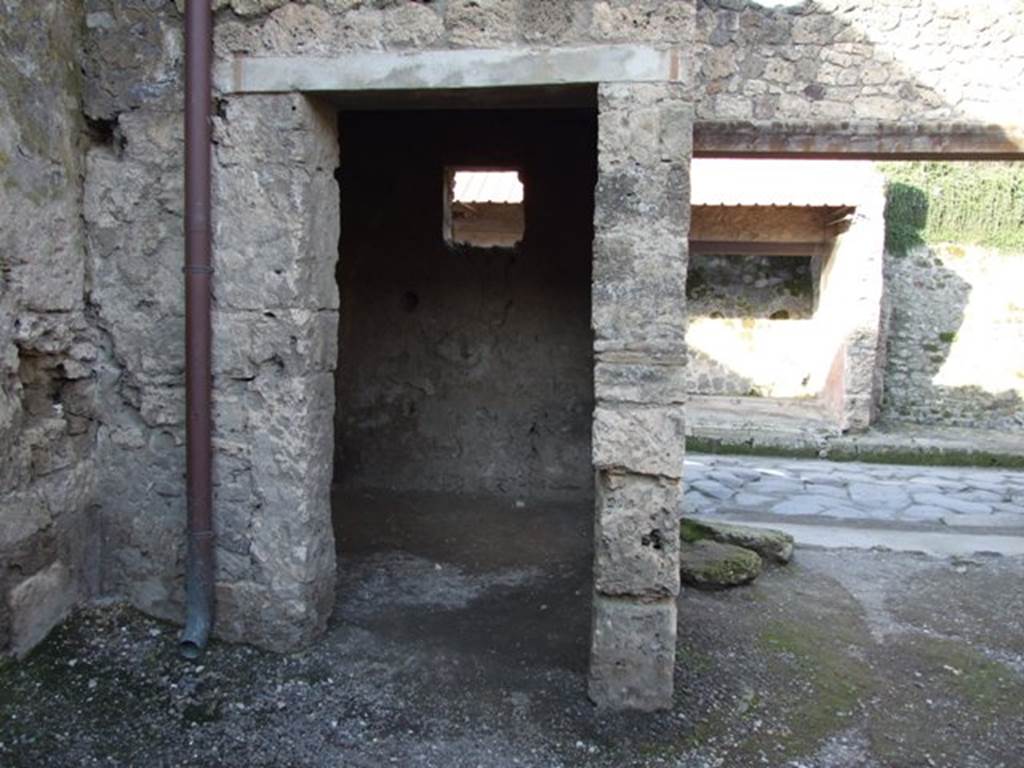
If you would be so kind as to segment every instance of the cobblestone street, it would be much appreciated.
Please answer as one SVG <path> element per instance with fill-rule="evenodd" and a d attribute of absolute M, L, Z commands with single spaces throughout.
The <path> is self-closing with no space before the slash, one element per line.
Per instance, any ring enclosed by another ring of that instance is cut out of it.
<path fill-rule="evenodd" d="M 752 512 L 799 518 L 826 518 L 938 524 L 953 527 L 1004 528 L 1024 528 L 1024 472 L 998 469 L 888 465 L 771 458 L 689 454 L 685 464 L 686 506 L 689 513 Z"/>

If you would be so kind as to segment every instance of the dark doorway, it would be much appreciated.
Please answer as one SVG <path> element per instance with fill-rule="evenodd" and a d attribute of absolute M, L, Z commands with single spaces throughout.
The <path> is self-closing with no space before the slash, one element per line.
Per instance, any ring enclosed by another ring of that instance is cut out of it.
<path fill-rule="evenodd" d="M 345 111 L 340 115 L 342 219 L 338 280 L 341 294 L 335 451 L 335 528 L 342 553 L 403 546 L 402 520 L 441 509 L 460 509 L 471 548 L 469 527 L 493 523 L 493 533 L 508 537 L 516 519 L 533 526 L 550 510 L 554 526 L 583 545 L 570 546 L 574 558 L 588 569 L 593 503 L 591 441 L 593 366 L 590 308 L 593 196 L 597 173 L 595 109 Z M 515 171 L 522 183 L 523 233 L 520 241 L 500 247 L 472 247 L 446 239 L 453 168 Z M 406 510 L 397 517 L 383 510 Z M 429 556 L 445 558 L 434 547 Z"/>

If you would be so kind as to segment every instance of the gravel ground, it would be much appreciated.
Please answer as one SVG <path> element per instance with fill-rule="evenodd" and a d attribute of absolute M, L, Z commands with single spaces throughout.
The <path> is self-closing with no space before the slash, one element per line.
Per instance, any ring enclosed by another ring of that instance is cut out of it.
<path fill-rule="evenodd" d="M 216 642 L 197 666 L 176 656 L 176 630 L 119 605 L 95 605 L 76 614 L 25 661 L 0 668 L 0 766 L 435 766 L 586 766 L 621 768 L 628 766 L 779 766 L 832 768 L 940 766 L 1018 768 L 1024 759 L 1024 559 L 989 557 L 952 561 L 883 552 L 798 550 L 794 564 L 768 570 L 754 585 L 727 592 L 682 594 L 675 708 L 657 715 L 597 713 L 585 698 L 589 580 L 585 517 L 566 513 L 537 547 L 451 547 L 451 536 L 417 537 L 358 544 L 342 561 L 337 609 L 326 637 L 305 653 L 283 656 Z M 454 511 L 449 520 L 462 522 L 461 536 L 495 534 L 485 522 L 468 528 Z M 538 530 L 524 512 L 523 529 Z M 444 530 L 435 515 L 430 530 Z"/>

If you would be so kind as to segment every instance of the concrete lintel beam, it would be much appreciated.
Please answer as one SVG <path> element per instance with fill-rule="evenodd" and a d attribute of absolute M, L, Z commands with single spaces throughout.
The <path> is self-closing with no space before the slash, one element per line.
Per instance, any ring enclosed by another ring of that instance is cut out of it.
<path fill-rule="evenodd" d="M 271 57 L 239 57 L 219 65 L 215 75 L 217 88 L 224 93 L 333 92 L 550 86 L 612 82 L 661 82 L 682 80 L 686 59 L 678 49 L 638 45 L 603 45 L 573 48 L 527 49 L 477 49 L 399 53 L 395 52 L 357 52 L 330 58 L 299 56 Z"/>
<path fill-rule="evenodd" d="M 978 123 L 898 124 L 874 123 L 838 123 L 824 121 L 817 123 L 697 122 L 694 127 L 694 157 L 789 157 L 849 159 L 942 159 L 1015 160 L 1024 159 L 1024 125 L 991 125 Z"/>

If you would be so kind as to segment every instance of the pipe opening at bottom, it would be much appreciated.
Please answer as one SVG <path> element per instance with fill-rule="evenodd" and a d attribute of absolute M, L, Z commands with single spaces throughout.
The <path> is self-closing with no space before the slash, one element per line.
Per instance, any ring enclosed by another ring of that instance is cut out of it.
<path fill-rule="evenodd" d="M 188 660 L 197 660 L 203 653 L 204 649 L 200 644 L 190 640 L 182 640 L 179 644 L 179 651 L 182 657 Z"/>

